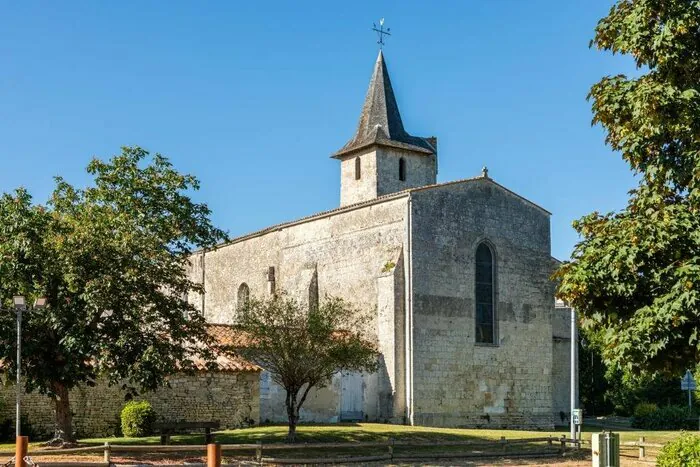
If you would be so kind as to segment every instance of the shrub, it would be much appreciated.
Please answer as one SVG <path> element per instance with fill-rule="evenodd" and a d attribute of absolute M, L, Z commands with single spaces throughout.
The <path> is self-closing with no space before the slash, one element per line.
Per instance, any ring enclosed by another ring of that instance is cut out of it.
<path fill-rule="evenodd" d="M 153 431 L 153 424 L 156 418 L 155 412 L 151 405 L 148 401 L 129 401 L 121 411 L 121 426 L 122 432 L 125 437 L 141 437 L 151 435 Z"/>
<path fill-rule="evenodd" d="M 666 444 L 661 450 L 657 458 L 657 466 L 664 467 L 700 467 L 700 436 L 690 434 L 686 433 L 677 439 Z"/>
<path fill-rule="evenodd" d="M 676 430 L 696 426 L 698 420 L 689 420 L 688 409 L 681 406 L 662 406 L 655 411 L 633 416 L 631 422 L 633 427 L 654 430 Z"/>
<path fill-rule="evenodd" d="M 648 416 L 658 410 L 658 406 L 656 404 L 647 402 L 643 402 L 636 405 L 634 409 L 633 416 L 639 418 Z"/>

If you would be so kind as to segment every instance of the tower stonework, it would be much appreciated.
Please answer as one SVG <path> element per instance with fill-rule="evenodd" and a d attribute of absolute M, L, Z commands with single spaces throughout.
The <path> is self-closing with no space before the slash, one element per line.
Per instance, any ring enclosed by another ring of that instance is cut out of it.
<path fill-rule="evenodd" d="M 417 187 L 435 184 L 437 172 L 437 137 L 425 138 L 412 136 L 405 131 L 382 52 L 380 50 L 375 66 L 356 132 L 349 142 L 331 157 L 341 160 L 341 206 L 367 201 L 385 195 Z"/>

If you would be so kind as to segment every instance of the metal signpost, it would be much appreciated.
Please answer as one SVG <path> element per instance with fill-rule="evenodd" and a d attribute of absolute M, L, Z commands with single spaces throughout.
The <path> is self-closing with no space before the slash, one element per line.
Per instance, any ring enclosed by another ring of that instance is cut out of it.
<path fill-rule="evenodd" d="M 578 440 L 582 440 L 581 433 L 581 427 L 583 423 L 583 409 L 574 409 L 572 413 L 572 420 L 576 428 L 576 436 L 574 439 Z"/>
<path fill-rule="evenodd" d="M 692 391 L 696 390 L 697 385 L 695 380 L 690 370 L 687 370 L 683 378 L 681 378 L 681 389 L 688 391 L 688 400 L 689 414 L 692 410 Z"/>

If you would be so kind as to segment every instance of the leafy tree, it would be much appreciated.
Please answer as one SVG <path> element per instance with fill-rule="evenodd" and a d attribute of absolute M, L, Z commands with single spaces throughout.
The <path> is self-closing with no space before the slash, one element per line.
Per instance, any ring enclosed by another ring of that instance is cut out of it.
<path fill-rule="evenodd" d="M 252 298 L 239 312 L 237 325 L 245 339 L 236 344 L 234 351 L 270 372 L 272 380 L 286 390 L 285 404 L 288 417 L 288 442 L 294 442 L 300 410 L 312 388 L 321 388 L 329 384 L 333 375 L 341 371 L 376 372 L 379 354 L 375 346 L 362 337 L 362 331 L 367 328 L 369 317 L 357 311 L 340 298 L 329 297 L 319 306 L 305 307 L 282 293 L 267 299 Z"/>
<path fill-rule="evenodd" d="M 216 345 L 207 333 L 204 319 L 186 300 L 187 294 L 203 292 L 201 286 L 187 279 L 186 270 L 192 248 L 211 246 L 225 238 L 225 233 L 210 224 L 208 206 L 192 202 L 186 192 L 198 189 L 199 183 L 193 176 L 179 174 L 162 155 L 150 157 L 148 152 L 138 147 L 126 147 L 108 162 L 93 160 L 86 169 L 94 178 L 94 186 L 79 190 L 58 177 L 54 194 L 46 206 L 34 205 L 28 192 L 22 188 L 0 197 L 0 300 L 8 308 L 13 294 L 48 297 L 48 308 L 26 312 L 23 327 L 23 373 L 28 391 L 36 390 L 49 396 L 55 403 L 57 426 L 67 441 L 73 438 L 69 390 L 79 384 L 93 385 L 98 377 L 105 377 L 112 384 L 119 384 L 130 393 L 157 388 L 169 373 L 191 369 L 195 356 L 211 363 Z M 14 317 L 4 312 L 0 318 L 0 353 L 10 375 L 16 372 Z"/>
<path fill-rule="evenodd" d="M 621 155 L 639 177 L 639 186 L 631 192 L 626 209 L 608 214 L 592 213 L 573 223 L 581 238 L 574 250 L 572 261 L 563 265 L 555 275 L 560 281 L 558 295 L 582 314 L 582 326 L 600 336 L 599 348 L 606 363 L 632 376 L 640 374 L 678 376 L 688 367 L 693 368 L 700 357 L 698 327 L 700 317 L 700 2 L 687 0 L 619 0 L 598 24 L 592 45 L 600 49 L 633 56 L 641 73 L 638 77 L 608 76 L 593 86 L 589 96 L 593 103 L 594 121 L 607 131 L 606 142 Z"/>

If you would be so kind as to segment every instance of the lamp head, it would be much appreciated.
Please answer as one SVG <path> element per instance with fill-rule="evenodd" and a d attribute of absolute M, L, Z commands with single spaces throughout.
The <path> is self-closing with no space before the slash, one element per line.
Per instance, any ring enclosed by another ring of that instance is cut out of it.
<path fill-rule="evenodd" d="M 24 296 L 19 295 L 13 297 L 13 301 L 15 309 L 22 309 L 22 310 L 26 309 L 26 301 Z"/>

